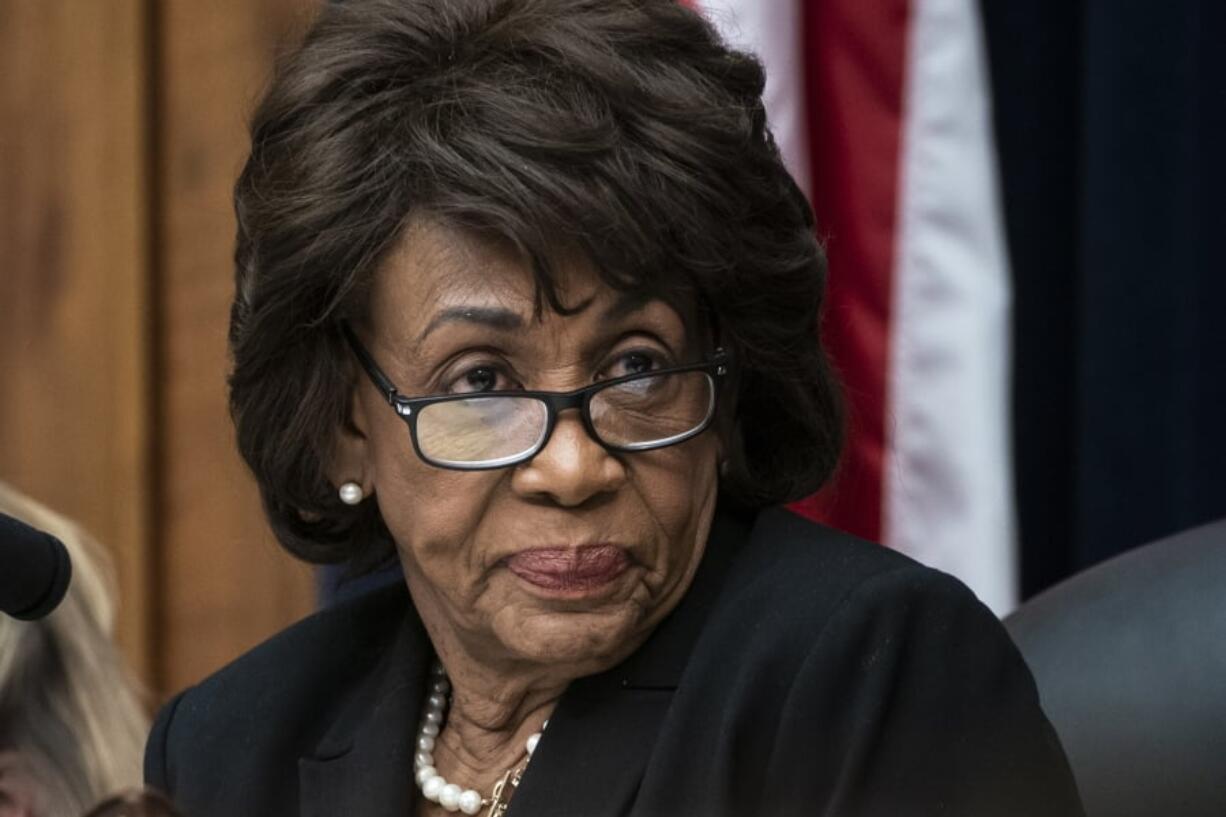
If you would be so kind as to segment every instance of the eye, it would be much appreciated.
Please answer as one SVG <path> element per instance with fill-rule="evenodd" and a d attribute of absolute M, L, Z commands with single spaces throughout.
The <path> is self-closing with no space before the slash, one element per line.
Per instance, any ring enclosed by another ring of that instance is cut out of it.
<path fill-rule="evenodd" d="M 449 384 L 448 391 L 452 393 L 479 393 L 514 389 L 515 385 L 512 381 L 500 367 L 489 365 L 479 365 L 467 369 L 461 372 Z"/>
<path fill-rule="evenodd" d="M 664 367 L 663 355 L 654 351 L 638 349 L 626 352 L 614 358 L 610 367 L 603 373 L 606 378 L 614 378 L 646 373 Z"/>

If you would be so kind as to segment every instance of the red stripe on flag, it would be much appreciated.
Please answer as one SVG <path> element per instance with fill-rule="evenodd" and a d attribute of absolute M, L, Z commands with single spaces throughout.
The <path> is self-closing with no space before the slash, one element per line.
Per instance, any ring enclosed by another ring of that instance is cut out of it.
<path fill-rule="evenodd" d="M 812 165 L 812 196 L 821 234 L 825 238 L 831 267 L 823 338 L 846 386 L 850 415 L 848 443 L 838 475 L 827 489 L 792 506 L 798 512 L 869 539 L 880 540 L 881 530 L 892 285 L 908 15 L 907 0 L 825 0 L 805 4 L 807 99 Z"/>

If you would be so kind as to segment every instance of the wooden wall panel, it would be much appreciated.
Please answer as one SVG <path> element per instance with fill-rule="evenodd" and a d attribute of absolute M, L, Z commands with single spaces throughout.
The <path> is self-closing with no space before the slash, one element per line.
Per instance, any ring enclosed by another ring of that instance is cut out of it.
<path fill-rule="evenodd" d="M 76 2 L 69 0 L 0 0 L 0 478 L 82 523 L 115 552 L 120 594 L 118 629 L 120 642 L 139 674 L 148 679 L 151 662 L 149 635 L 150 452 L 148 381 L 149 369 L 146 56 L 145 4 L 139 0 Z"/>
<path fill-rule="evenodd" d="M 169 0 L 159 6 L 158 33 L 157 197 L 158 207 L 159 422 L 161 590 L 159 632 L 162 690 L 172 691 L 193 682 L 311 609 L 314 600 L 313 573 L 277 548 L 260 510 L 254 483 L 238 459 L 226 407 L 224 381 L 227 365 L 225 337 L 233 284 L 231 257 L 234 229 L 230 199 L 232 186 L 246 151 L 246 118 L 266 81 L 276 48 L 308 23 L 315 5 L 308 0 Z"/>

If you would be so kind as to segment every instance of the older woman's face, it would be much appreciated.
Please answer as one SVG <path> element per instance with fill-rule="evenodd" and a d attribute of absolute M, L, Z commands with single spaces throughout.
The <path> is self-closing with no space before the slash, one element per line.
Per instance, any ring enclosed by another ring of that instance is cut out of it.
<path fill-rule="evenodd" d="M 432 467 L 415 455 L 406 426 L 364 378 L 355 395 L 354 430 L 343 435 L 338 470 L 358 468 L 397 543 L 406 578 L 422 617 L 440 649 L 460 648 L 495 663 L 524 662 L 564 666 L 581 675 L 612 665 L 635 649 L 686 592 L 703 552 L 716 498 L 718 442 L 712 431 L 671 447 L 636 453 L 610 453 L 590 438 L 577 411 L 562 412 L 548 444 L 530 461 L 504 469 L 463 472 Z M 402 393 L 414 396 L 491 389 L 571 390 L 606 378 L 700 359 L 697 333 L 661 300 L 629 305 L 582 261 L 561 273 L 562 302 L 581 309 L 565 317 L 548 310 L 533 318 L 535 289 L 530 271 L 512 252 L 436 224 L 415 222 L 378 274 L 373 291 L 369 350 Z M 337 473 L 338 480 L 358 478 L 354 473 Z"/>

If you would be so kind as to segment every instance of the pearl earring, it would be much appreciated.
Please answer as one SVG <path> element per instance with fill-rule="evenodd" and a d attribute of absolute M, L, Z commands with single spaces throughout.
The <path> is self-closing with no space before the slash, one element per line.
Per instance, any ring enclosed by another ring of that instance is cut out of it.
<path fill-rule="evenodd" d="M 360 503 L 364 497 L 364 491 L 359 483 L 352 481 L 346 481 L 339 487 L 338 492 L 339 497 L 342 502 L 347 505 L 354 506 Z"/>

